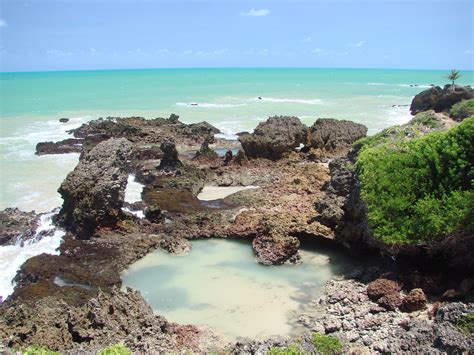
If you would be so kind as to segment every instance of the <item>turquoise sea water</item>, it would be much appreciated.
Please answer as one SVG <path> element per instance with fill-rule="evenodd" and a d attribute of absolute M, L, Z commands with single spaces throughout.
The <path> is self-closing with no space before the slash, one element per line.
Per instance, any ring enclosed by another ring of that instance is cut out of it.
<path fill-rule="evenodd" d="M 177 113 L 185 123 L 205 120 L 215 125 L 228 135 L 244 130 L 251 130 L 261 121 L 274 114 L 295 115 L 309 125 L 319 117 L 330 117 L 350 119 L 367 125 L 371 134 L 391 125 L 406 122 L 410 117 L 407 106 L 392 106 L 409 104 L 413 95 L 433 84 L 441 85 L 446 83 L 443 71 L 347 69 L 155 69 L 151 70 L 123 70 L 25 73 L 0 73 L 0 162 L 1 172 L 0 209 L 9 206 L 45 211 L 61 204 L 56 188 L 77 162 L 77 155 L 36 157 L 33 150 L 37 142 L 67 138 L 66 131 L 92 119 L 102 116 L 140 115 L 151 118 Z M 459 84 L 474 84 L 474 72 L 463 72 Z M 57 121 L 61 117 L 72 118 L 68 124 L 62 124 Z"/>

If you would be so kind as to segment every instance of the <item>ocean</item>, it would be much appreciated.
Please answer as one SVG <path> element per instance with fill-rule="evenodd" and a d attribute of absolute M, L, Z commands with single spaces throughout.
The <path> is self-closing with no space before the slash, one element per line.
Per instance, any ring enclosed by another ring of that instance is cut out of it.
<path fill-rule="evenodd" d="M 234 137 L 236 132 L 252 129 L 261 121 L 273 115 L 296 115 L 305 123 L 310 124 L 320 117 L 329 117 L 352 120 L 367 125 L 371 134 L 391 125 L 403 123 L 410 119 L 409 105 L 413 96 L 431 84 L 442 85 L 446 83 L 445 71 L 415 70 L 274 68 L 268 69 L 227 69 L 170 69 L 0 73 L 0 209 L 11 207 L 45 212 L 61 205 L 61 200 L 56 190 L 68 172 L 73 169 L 78 159 L 78 154 L 39 157 L 34 155 L 35 144 L 41 141 L 52 141 L 68 138 L 66 131 L 98 117 L 139 115 L 148 118 L 167 117 L 172 113 L 178 114 L 183 122 L 190 123 L 205 120 L 221 129 L 225 137 Z M 459 84 L 474 84 L 474 72 L 463 72 Z M 57 120 L 63 116 L 71 119 L 66 125 Z"/>

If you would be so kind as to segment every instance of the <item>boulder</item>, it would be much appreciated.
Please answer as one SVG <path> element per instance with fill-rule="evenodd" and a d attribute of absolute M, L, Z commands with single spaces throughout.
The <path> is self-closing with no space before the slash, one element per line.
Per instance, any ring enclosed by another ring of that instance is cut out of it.
<path fill-rule="evenodd" d="M 108 140 L 97 145 L 89 152 L 83 155 L 75 169 L 65 179 L 58 190 L 64 201 L 59 214 L 59 220 L 66 230 L 73 232 L 78 239 L 89 239 L 97 227 L 113 227 L 123 214 L 121 210 L 124 200 L 124 195 L 127 182 L 127 162 L 133 145 L 124 138 Z"/>
<path fill-rule="evenodd" d="M 411 290 L 407 296 L 403 298 L 403 300 L 400 309 L 406 312 L 412 312 L 420 310 L 425 309 L 427 301 L 426 296 L 422 289 L 418 288 Z"/>
<path fill-rule="evenodd" d="M 393 311 L 394 311 L 401 306 L 402 302 L 402 298 L 399 292 L 393 292 L 395 293 L 390 293 L 383 296 L 379 299 L 377 301 L 378 304 L 388 310 Z"/>
<path fill-rule="evenodd" d="M 393 280 L 385 279 L 380 278 L 372 282 L 367 285 L 367 294 L 371 299 L 376 300 L 380 299 L 380 298 L 389 294 L 397 293 L 401 290 L 402 286 L 399 282 Z"/>
<path fill-rule="evenodd" d="M 366 136 L 367 132 L 367 127 L 361 124 L 345 120 L 338 120 L 330 118 L 319 118 L 308 130 L 308 137 L 305 149 L 316 148 L 327 152 L 336 153 L 342 150 L 346 150 L 357 140 Z"/>
<path fill-rule="evenodd" d="M 206 137 L 201 145 L 200 149 L 197 151 L 195 156 L 192 160 L 201 160 L 199 161 L 206 160 L 215 160 L 219 158 L 218 154 L 212 149 L 208 145 L 212 143 L 213 139 L 211 136 L 207 136 L 209 137 Z"/>
<path fill-rule="evenodd" d="M 239 134 L 239 140 L 247 157 L 252 158 L 265 158 L 273 160 L 279 160 L 284 154 L 292 151 L 302 143 L 304 144 L 306 140 L 306 132 L 307 128 L 297 117 L 281 116 L 269 117 L 267 121 L 259 123 L 252 134 L 246 133 Z"/>
<path fill-rule="evenodd" d="M 65 123 L 69 122 L 69 118 L 61 118 L 60 117 L 59 122 L 64 123 Z"/>
<path fill-rule="evenodd" d="M 442 95 L 443 91 L 439 86 L 435 86 L 423 91 L 415 96 L 412 101 L 410 108 L 411 115 L 414 115 L 420 112 L 429 110 L 434 108 L 435 104 Z"/>

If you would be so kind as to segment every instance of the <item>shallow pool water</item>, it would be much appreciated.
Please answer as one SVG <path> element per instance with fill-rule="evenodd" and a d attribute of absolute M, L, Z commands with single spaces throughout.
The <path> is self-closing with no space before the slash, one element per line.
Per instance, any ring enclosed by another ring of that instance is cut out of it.
<path fill-rule="evenodd" d="M 182 323 L 209 326 L 231 338 L 244 337 L 262 338 L 277 335 L 290 335 L 298 332 L 297 317 L 311 301 L 319 296 L 325 282 L 348 270 L 351 265 L 348 259 L 335 252 L 308 250 L 301 250 L 303 263 L 298 265 L 286 265 L 270 267 L 261 265 L 256 262 L 250 242 L 221 239 L 193 240 L 191 252 L 185 256 L 175 256 L 158 250 L 151 253 L 135 263 L 122 274 L 123 285 L 138 289 L 156 312 L 171 321 Z"/>

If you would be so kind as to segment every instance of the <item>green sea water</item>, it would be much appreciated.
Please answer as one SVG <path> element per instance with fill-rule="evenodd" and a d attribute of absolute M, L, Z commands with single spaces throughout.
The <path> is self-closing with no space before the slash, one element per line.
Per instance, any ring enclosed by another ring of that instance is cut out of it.
<path fill-rule="evenodd" d="M 14 206 L 29 210 L 45 211 L 60 205 L 61 201 L 56 191 L 60 183 L 77 162 L 78 155 L 34 156 L 34 147 L 39 141 L 57 140 L 67 138 L 66 130 L 74 128 L 87 121 L 102 116 L 117 116 L 140 115 L 147 118 L 166 117 L 173 113 L 180 115 L 182 121 L 188 123 L 206 120 L 219 128 L 229 137 L 240 131 L 253 129 L 259 122 L 273 115 L 296 115 L 305 123 L 310 124 L 320 117 L 348 119 L 368 125 L 370 135 L 390 125 L 407 122 L 410 118 L 408 106 L 413 96 L 431 84 L 442 85 L 446 83 L 444 71 L 413 70 L 330 69 L 168 69 L 11 73 L 0 73 L 0 208 Z M 459 84 L 474 84 L 474 72 L 463 72 Z M 57 121 L 62 117 L 69 117 L 71 121 L 63 125 Z"/>

